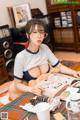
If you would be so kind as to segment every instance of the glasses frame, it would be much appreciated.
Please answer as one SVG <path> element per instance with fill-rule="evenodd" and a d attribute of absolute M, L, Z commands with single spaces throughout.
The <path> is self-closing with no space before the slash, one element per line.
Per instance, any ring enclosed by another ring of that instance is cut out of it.
<path fill-rule="evenodd" d="M 38 33 L 43 36 L 44 36 L 45 39 L 48 35 L 48 33 L 39 31 L 34 31 L 28 34 L 33 34 L 31 33 L 35 34 L 39 34 Z"/>

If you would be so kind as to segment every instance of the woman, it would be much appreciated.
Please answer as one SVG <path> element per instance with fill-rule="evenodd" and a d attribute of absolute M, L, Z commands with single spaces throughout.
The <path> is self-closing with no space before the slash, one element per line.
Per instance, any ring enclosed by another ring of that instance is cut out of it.
<path fill-rule="evenodd" d="M 14 80 L 10 86 L 9 90 L 9 94 L 11 99 L 15 99 L 25 92 L 31 92 L 37 95 L 41 95 L 41 94 L 44 89 L 39 87 L 37 84 L 42 80 L 46 80 L 50 74 L 55 72 L 59 72 L 71 75 L 75 77 L 79 77 L 80 76 L 80 72 L 75 71 L 61 64 L 60 62 L 51 51 L 46 44 L 42 44 L 43 40 L 47 37 L 46 25 L 42 21 L 35 19 L 33 19 L 29 21 L 28 22 L 26 26 L 26 33 L 29 43 L 28 48 L 25 49 L 19 53 L 17 55 L 15 59 L 14 72 Z"/>

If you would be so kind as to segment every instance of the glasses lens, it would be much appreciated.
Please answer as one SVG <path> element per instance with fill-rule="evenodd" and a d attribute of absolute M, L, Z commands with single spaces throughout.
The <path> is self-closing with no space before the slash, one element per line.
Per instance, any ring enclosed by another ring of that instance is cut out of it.
<path fill-rule="evenodd" d="M 48 33 L 47 33 L 43 30 L 35 30 L 31 33 L 38 34 L 39 34 L 45 37 L 45 39 L 48 35 Z"/>

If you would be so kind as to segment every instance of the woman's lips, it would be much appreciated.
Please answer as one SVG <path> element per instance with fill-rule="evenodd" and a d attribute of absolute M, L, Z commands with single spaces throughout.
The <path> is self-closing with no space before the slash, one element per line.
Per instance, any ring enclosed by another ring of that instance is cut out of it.
<path fill-rule="evenodd" d="M 37 40 L 38 43 L 42 43 L 42 41 L 41 40 Z"/>

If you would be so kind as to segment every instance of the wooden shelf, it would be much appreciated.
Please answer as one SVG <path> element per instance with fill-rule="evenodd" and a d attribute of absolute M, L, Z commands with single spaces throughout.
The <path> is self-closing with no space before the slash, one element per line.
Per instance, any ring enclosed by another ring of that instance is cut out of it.
<path fill-rule="evenodd" d="M 73 27 L 53 27 L 56 29 L 73 29 Z M 80 26 L 79 27 L 80 29 Z"/>
<path fill-rule="evenodd" d="M 48 13 L 50 14 L 50 20 L 53 26 L 53 30 L 54 44 L 55 48 L 53 49 L 58 50 L 58 49 L 61 50 L 70 50 L 78 52 L 80 52 L 80 22 L 79 24 L 80 20 L 80 4 L 50 4 L 50 1 L 48 0 L 46 0 Z M 80 0 L 75 0 L 77 3 L 77 1 L 80 2 Z M 69 12 L 72 14 L 70 15 L 66 15 L 70 13 L 67 12 Z M 70 27 L 66 26 L 69 25 L 70 25 Z M 77 15 L 78 13 L 79 15 L 79 16 Z M 71 24 L 70 22 L 71 20 Z"/>

